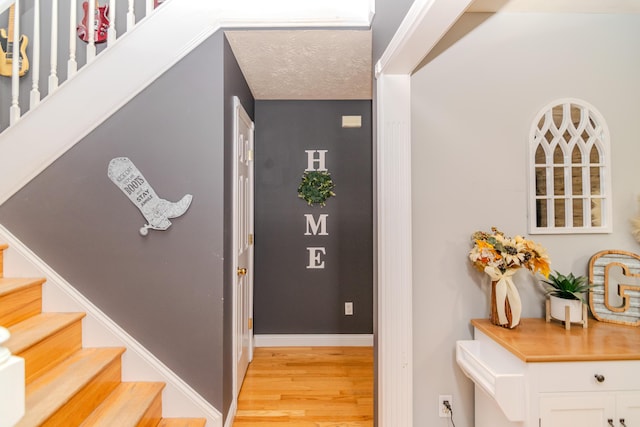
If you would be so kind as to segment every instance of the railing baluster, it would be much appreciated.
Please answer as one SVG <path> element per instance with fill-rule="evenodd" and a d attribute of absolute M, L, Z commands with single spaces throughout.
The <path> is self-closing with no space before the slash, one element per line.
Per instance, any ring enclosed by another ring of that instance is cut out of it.
<path fill-rule="evenodd" d="M 108 46 L 112 44 L 116 39 L 115 17 L 116 7 L 116 0 L 110 0 L 109 5 L 109 13 L 108 17 L 109 21 L 109 25 L 107 41 Z"/>
<path fill-rule="evenodd" d="M 19 38 L 20 32 L 19 28 L 20 6 L 19 0 L 15 2 L 14 17 L 13 36 L 12 57 L 12 67 L 11 76 L 12 98 L 10 110 L 10 125 L 15 124 L 20 117 L 19 94 L 19 73 L 20 53 L 19 49 L 20 45 L 20 40 Z"/>
<path fill-rule="evenodd" d="M 70 14 L 69 37 L 69 58 L 67 62 L 67 79 L 71 78 L 78 70 L 76 54 L 77 28 L 77 4 L 76 0 L 70 0 Z"/>
<path fill-rule="evenodd" d="M 34 21 L 32 45 L 33 46 L 32 55 L 32 89 L 30 93 L 30 108 L 35 107 L 40 102 L 39 79 L 40 46 L 40 0 L 34 0 Z"/>
<path fill-rule="evenodd" d="M 45 42 L 48 36 L 41 33 L 43 25 L 42 18 L 47 19 L 48 9 L 43 13 L 41 0 L 33 0 L 33 29 L 30 42 L 31 51 L 28 60 L 30 60 L 30 77 L 25 82 L 30 78 L 29 109 L 35 108 L 45 97 L 54 93 L 60 85 L 58 72 L 59 30 L 59 0 L 48 0 L 44 2 L 45 8 L 47 3 L 51 4 L 50 14 L 51 18 L 50 49 L 50 70 L 48 74 L 48 86 L 43 96 L 40 86 L 40 62 L 47 61 L 42 56 L 41 42 Z M 78 26 L 86 17 L 86 38 L 87 42 L 86 53 L 86 65 L 93 61 L 97 55 L 96 28 L 103 20 L 98 0 L 90 0 L 78 11 L 79 5 L 85 0 L 68 0 L 70 10 L 68 32 L 69 40 L 66 79 L 72 78 L 82 65 L 78 65 Z M 11 88 L 9 112 L 9 126 L 14 124 L 21 118 L 20 93 L 20 72 L 24 66 L 20 55 L 21 49 L 20 34 L 26 32 L 20 30 L 20 0 L 5 0 L 1 2 L 10 4 L 15 2 L 14 11 L 15 24 L 12 29 L 13 44 L 8 52 L 14 57 L 11 67 Z M 136 24 L 136 9 L 135 0 L 105 0 L 108 4 L 107 49 L 117 38 L 116 22 L 117 8 L 127 7 L 126 18 L 126 31 L 131 30 Z M 149 15 L 160 2 L 152 0 L 144 0 L 144 10 L 138 8 L 137 12 L 140 18 Z M 43 86 L 47 83 L 43 75 Z"/>
<path fill-rule="evenodd" d="M 50 71 L 48 83 L 48 96 L 50 96 L 58 87 L 57 65 L 58 37 L 58 0 L 51 0 L 51 5 L 52 9 L 51 16 L 51 30 Z"/>
<path fill-rule="evenodd" d="M 135 25 L 134 0 L 128 0 L 127 24 L 127 28 L 126 26 L 127 31 L 131 30 Z"/>
<path fill-rule="evenodd" d="M 96 5 L 94 0 L 87 0 L 88 6 L 87 14 L 86 22 L 87 20 L 88 42 L 86 51 L 87 63 L 88 64 L 94 60 L 96 55 L 95 36 L 95 23 L 96 19 L 95 16 L 96 9 Z"/>

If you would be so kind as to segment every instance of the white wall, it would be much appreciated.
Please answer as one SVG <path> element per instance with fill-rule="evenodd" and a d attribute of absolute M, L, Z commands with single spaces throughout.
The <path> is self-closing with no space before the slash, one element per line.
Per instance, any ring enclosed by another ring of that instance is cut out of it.
<path fill-rule="evenodd" d="M 531 123 L 539 110 L 552 100 L 564 97 L 581 98 L 595 106 L 608 122 L 612 143 L 614 233 L 602 235 L 529 236 L 549 249 L 553 269 L 586 275 L 589 257 L 599 250 L 616 248 L 640 253 L 640 247 L 631 236 L 629 219 L 639 213 L 636 199 L 640 190 L 640 15 L 506 14 L 496 15 L 466 14 L 441 44 L 440 53 L 424 63 L 412 78 L 413 197 L 414 335 L 414 426 L 448 426 L 447 421 L 437 416 L 437 398 L 439 394 L 453 394 L 454 419 L 457 427 L 473 427 L 473 386 L 455 364 L 455 341 L 472 337 L 470 318 L 488 316 L 488 278 L 472 269 L 466 255 L 471 247 L 469 237 L 473 231 L 497 226 L 509 235 L 527 234 L 527 139 Z M 521 292 L 525 317 L 543 317 L 543 298 L 530 276 L 524 271 L 516 281 Z"/>

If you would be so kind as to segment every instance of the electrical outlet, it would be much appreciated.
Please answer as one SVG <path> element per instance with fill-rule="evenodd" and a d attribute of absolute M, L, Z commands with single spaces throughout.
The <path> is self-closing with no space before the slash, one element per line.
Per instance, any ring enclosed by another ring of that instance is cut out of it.
<path fill-rule="evenodd" d="M 449 404 L 451 408 L 453 407 L 452 396 L 450 395 L 439 395 L 438 402 L 438 409 L 439 417 L 448 418 L 452 417 L 451 416 L 451 412 L 449 408 L 444 404 L 445 400 Z"/>
<path fill-rule="evenodd" d="M 352 314 L 353 316 L 353 302 L 345 302 L 345 315 L 351 316 Z"/>

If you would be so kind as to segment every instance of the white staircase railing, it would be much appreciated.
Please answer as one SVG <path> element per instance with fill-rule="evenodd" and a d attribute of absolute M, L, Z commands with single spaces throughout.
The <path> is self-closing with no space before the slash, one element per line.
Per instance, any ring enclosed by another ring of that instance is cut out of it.
<path fill-rule="evenodd" d="M 157 0 L 145 0 L 145 7 L 136 11 L 134 0 L 108 0 L 108 4 L 100 5 L 98 0 L 85 1 L 80 3 L 76 0 L 62 0 L 63 4 L 59 4 L 59 0 L 52 0 L 43 3 L 51 7 L 41 8 L 41 0 L 33 0 L 32 14 L 22 10 L 22 1 L 10 0 L 1 0 L 0 5 L 0 13 L 7 15 L 9 24 L 3 42 L 3 50 L 0 60 L 0 69 L 5 68 L 11 72 L 2 75 L 11 78 L 11 91 L 8 123 L 0 123 L 0 128 L 4 129 L 17 123 L 24 112 L 37 106 L 41 100 L 40 80 L 41 62 L 48 60 L 50 65 L 47 83 L 47 96 L 53 94 L 60 85 L 59 66 L 66 64 L 66 80 L 72 78 L 79 70 L 77 57 L 80 44 L 78 42 L 83 24 L 85 37 L 84 56 L 88 65 L 93 61 L 97 54 L 97 44 L 104 42 L 106 47 L 113 44 L 117 37 L 116 13 L 118 6 L 127 7 L 126 25 L 118 25 L 124 30 L 121 35 L 132 29 L 136 24 L 136 20 L 149 15 L 161 2 Z M 59 53 L 67 50 L 61 43 L 63 33 L 68 33 L 68 57 L 64 64 L 58 64 Z M 20 86 L 29 85 L 29 80 L 31 89 L 28 102 L 20 99 Z M 41 44 L 44 38 L 51 42 L 47 58 L 41 58 Z M 49 23 L 50 33 L 42 34 L 43 22 Z M 31 17 L 32 22 L 21 24 L 23 15 Z M 62 11 L 68 12 L 68 20 L 60 17 Z M 94 15 L 96 19 L 86 19 Z M 14 62 L 12 58 L 21 58 Z"/>

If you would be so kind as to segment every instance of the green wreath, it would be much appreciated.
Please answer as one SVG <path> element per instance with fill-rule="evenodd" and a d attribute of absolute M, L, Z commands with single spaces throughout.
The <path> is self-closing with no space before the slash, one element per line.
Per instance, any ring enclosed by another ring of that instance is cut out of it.
<path fill-rule="evenodd" d="M 298 188 L 298 197 L 303 199 L 311 206 L 315 204 L 320 204 L 324 207 L 328 198 L 336 195 L 333 190 L 335 186 L 328 171 L 305 171 L 302 177 L 302 181 Z"/>

